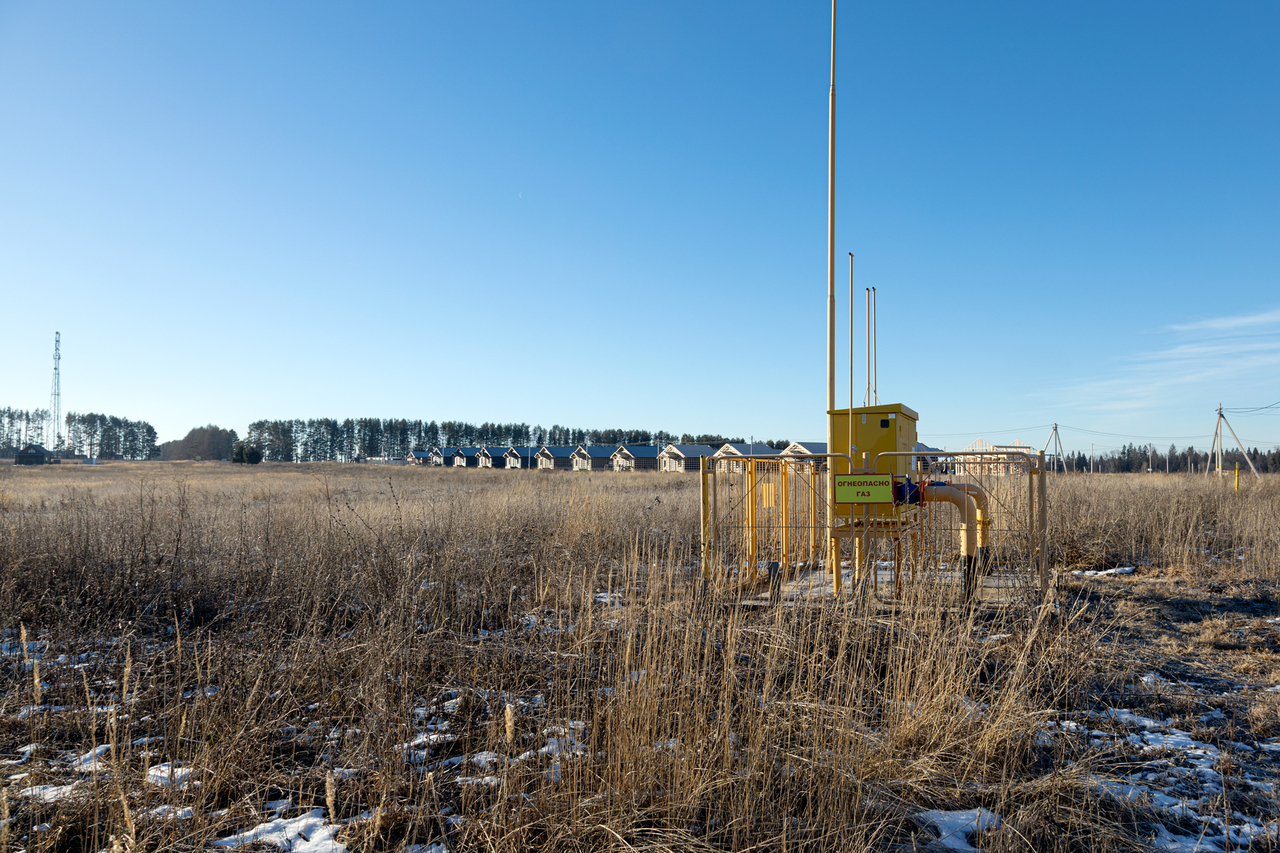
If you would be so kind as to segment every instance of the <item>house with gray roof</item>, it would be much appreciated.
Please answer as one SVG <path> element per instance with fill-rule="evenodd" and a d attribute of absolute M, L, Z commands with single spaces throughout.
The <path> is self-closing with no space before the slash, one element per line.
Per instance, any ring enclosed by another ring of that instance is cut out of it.
<path fill-rule="evenodd" d="M 462 447 L 455 450 L 453 458 L 453 463 L 455 467 L 477 468 L 481 466 L 482 453 L 485 448 L 477 447 Z M 487 464 L 482 467 L 489 467 Z"/>
<path fill-rule="evenodd" d="M 696 472 L 700 470 L 700 457 L 713 457 L 716 451 L 713 447 L 703 444 L 667 444 L 658 455 L 658 470 L 672 472 Z"/>
<path fill-rule="evenodd" d="M 740 443 L 735 442 L 722 445 L 713 456 L 717 469 L 738 472 L 745 470 L 745 461 L 733 461 L 735 457 L 760 456 L 777 456 L 780 452 L 765 444 L 752 442 Z M 764 465 L 771 465 L 774 469 L 778 465 L 766 461 Z"/>
<path fill-rule="evenodd" d="M 652 445 L 621 445 L 613 453 L 611 457 L 611 464 L 615 472 L 644 470 L 653 471 L 658 470 L 658 462 L 659 448 Z"/>
<path fill-rule="evenodd" d="M 581 445 L 576 448 L 571 456 L 573 471 L 607 471 L 612 470 L 612 457 L 615 450 L 614 446 L 593 446 Z"/>
<path fill-rule="evenodd" d="M 30 465 L 55 464 L 60 461 L 54 453 L 48 450 L 41 445 L 32 443 L 27 445 L 15 455 L 15 465 Z"/>
<path fill-rule="evenodd" d="M 527 446 L 508 448 L 504 456 L 506 469 L 515 469 L 532 470 L 538 467 L 537 453 L 539 448 Z"/>
<path fill-rule="evenodd" d="M 573 470 L 572 456 L 577 447 L 571 446 L 543 446 L 535 454 L 539 470 Z"/>

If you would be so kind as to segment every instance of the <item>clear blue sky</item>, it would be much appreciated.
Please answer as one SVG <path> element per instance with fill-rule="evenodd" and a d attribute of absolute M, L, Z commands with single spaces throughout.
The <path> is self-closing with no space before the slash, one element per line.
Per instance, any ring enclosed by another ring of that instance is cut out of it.
<path fill-rule="evenodd" d="M 63 333 L 63 408 L 150 420 L 166 441 L 208 422 L 241 430 L 254 418 L 395 416 L 822 438 L 825 397 L 826 177 L 829 11 L 827 4 L 549 3 L 350 4 L 0 3 L 0 290 L 7 315 L 0 341 L 0 404 L 30 409 L 48 404 L 54 330 Z M 879 289 L 881 398 L 917 408 L 925 440 L 956 448 L 979 436 L 1043 444 L 1051 422 L 1127 437 L 1063 431 L 1071 449 L 1145 441 L 1207 446 L 1216 406 L 1260 406 L 1280 400 L 1280 4 L 1158 3 L 844 3 L 838 27 L 837 238 L 840 328 L 847 327 L 847 252 L 856 252 L 858 385 L 862 382 L 862 287 Z M 1249 444 L 1280 444 L 1280 417 L 1237 418 L 1236 430 Z M 847 403 L 847 337 L 841 334 L 839 404 Z"/>

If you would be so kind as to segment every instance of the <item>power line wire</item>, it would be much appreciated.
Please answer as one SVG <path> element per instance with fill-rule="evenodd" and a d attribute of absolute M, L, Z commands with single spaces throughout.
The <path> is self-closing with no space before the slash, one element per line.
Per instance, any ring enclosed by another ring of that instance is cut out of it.
<path fill-rule="evenodd" d="M 930 437 L 959 437 L 1006 434 L 1020 432 L 1029 432 L 1033 430 L 1051 428 L 1053 424 L 1043 424 L 1020 428 L 984 431 L 978 432 L 974 431 L 954 433 L 938 433 L 934 432 L 920 433 L 922 435 L 926 435 Z"/>
<path fill-rule="evenodd" d="M 1195 440 L 1207 438 L 1212 438 L 1211 434 L 1188 435 L 1178 436 L 1166 436 L 1123 434 L 1074 427 L 1059 423 L 1059 429 L 1066 429 L 1087 434 L 1095 435 L 1152 440 Z"/>
<path fill-rule="evenodd" d="M 1266 406 L 1247 408 L 1225 408 L 1221 410 L 1225 413 L 1237 414 L 1244 415 L 1259 414 L 1264 412 L 1273 411 L 1280 409 L 1280 401 Z"/>

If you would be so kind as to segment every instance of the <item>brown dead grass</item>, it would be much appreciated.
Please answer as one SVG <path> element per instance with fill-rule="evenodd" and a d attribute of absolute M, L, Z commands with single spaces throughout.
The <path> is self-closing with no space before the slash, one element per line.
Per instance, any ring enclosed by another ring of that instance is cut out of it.
<path fill-rule="evenodd" d="M 32 667 L 14 653 L 1 658 L 0 753 L 34 742 L 41 748 L 6 790 L 14 817 L 6 844 L 49 850 L 194 849 L 265 818 L 264 803 L 281 800 L 346 821 L 342 840 L 362 850 L 389 850 L 441 838 L 454 850 L 708 849 L 907 850 L 928 843 L 911 816 L 923 808 L 989 808 L 1006 818 L 982 843 L 991 850 L 1125 850 L 1142 848 L 1141 811 L 1098 794 L 1088 762 L 1036 739 L 1046 721 L 1123 688 L 1137 663 L 1112 638 L 1121 626 L 1158 620 L 1183 649 L 1225 652 L 1236 623 L 1210 614 L 1178 622 L 1137 597 L 1119 614 L 1072 581 L 1053 606 L 1014 613 L 956 612 L 915 600 L 893 614 L 852 602 L 750 612 L 701 595 L 695 569 L 697 479 L 675 475 L 458 471 L 345 465 L 138 464 L 0 471 L 0 629 L 13 644 L 24 629 L 41 645 Z M 1236 586 L 1274 577 L 1273 507 L 1262 510 L 1195 480 L 1180 497 L 1174 479 L 1065 478 L 1053 484 L 1054 552 L 1071 567 L 1141 562 L 1201 582 Z M 146 769 L 162 760 L 193 768 L 199 784 L 177 790 L 147 783 Z M 17 789 L 78 779 L 78 795 L 51 803 L 17 798 Z M 96 773 L 70 773 L 62 753 L 110 748 Z M 465 760 L 483 751 L 498 755 L 497 785 L 459 781 L 488 773 Z M 447 721 L 452 741 L 407 748 L 432 720 Z M 1248 713 L 1263 731 L 1277 726 L 1275 704 L 1258 698 Z M 525 755 L 552 742 L 582 744 L 574 756 Z M 186 820 L 162 820 L 148 814 L 162 804 L 193 810 Z M 1253 498 L 1275 497 L 1268 483 Z"/>

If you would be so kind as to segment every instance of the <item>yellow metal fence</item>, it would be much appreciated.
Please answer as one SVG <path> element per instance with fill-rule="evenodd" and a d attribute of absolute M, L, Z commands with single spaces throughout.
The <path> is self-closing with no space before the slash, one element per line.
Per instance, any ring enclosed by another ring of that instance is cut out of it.
<path fill-rule="evenodd" d="M 956 453 L 915 459 L 910 484 L 898 480 L 900 503 L 874 506 L 829 504 L 827 459 L 812 457 L 704 461 L 702 473 L 702 566 L 705 580 L 713 589 L 732 594 L 794 600 L 838 594 L 867 594 L 885 601 L 925 598 L 939 603 L 1000 602 L 1038 598 L 1048 587 L 1045 513 L 1047 509 L 1043 460 L 1036 457 Z M 878 459 L 863 463 L 868 471 L 887 466 Z M 925 495 L 951 495 L 953 502 Z"/>

